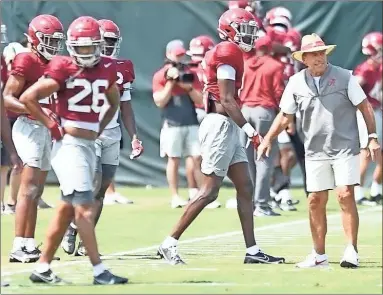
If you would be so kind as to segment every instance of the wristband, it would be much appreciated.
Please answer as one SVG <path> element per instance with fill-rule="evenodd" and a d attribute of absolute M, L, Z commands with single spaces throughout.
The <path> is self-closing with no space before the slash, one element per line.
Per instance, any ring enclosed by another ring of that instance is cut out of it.
<path fill-rule="evenodd" d="M 247 123 L 242 126 L 241 129 L 246 133 L 249 138 L 251 138 L 256 135 L 256 131 L 255 130 L 251 125 L 251 124 L 247 122 Z"/>

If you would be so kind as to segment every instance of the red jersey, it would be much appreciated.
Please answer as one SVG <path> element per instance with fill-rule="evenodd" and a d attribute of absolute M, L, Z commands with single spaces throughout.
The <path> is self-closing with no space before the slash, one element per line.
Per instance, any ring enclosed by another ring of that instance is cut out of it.
<path fill-rule="evenodd" d="M 130 90 L 131 84 L 134 81 L 135 77 L 134 67 L 132 61 L 130 60 L 124 60 L 120 59 L 122 60 L 116 60 L 117 80 L 117 84 L 120 90 L 120 96 L 123 97 L 124 93 L 126 90 Z"/>
<path fill-rule="evenodd" d="M 9 75 L 21 76 L 25 79 L 25 83 L 23 88 L 21 92 L 22 93 L 41 78 L 43 77 L 46 68 L 49 62 L 42 58 L 41 58 L 36 54 L 32 52 L 23 52 L 17 54 L 14 59 L 11 65 L 11 70 Z M 44 108 L 50 108 L 49 102 L 49 98 L 44 98 L 38 101 Z M 31 115 L 27 115 L 28 118 L 35 120 Z M 13 117 L 13 113 L 9 113 L 10 116 Z M 16 113 L 15 116 L 19 116 Z"/>
<path fill-rule="evenodd" d="M 1 78 L 1 90 L 3 90 L 6 83 L 6 82 L 8 75 L 7 66 L 4 58 L 1 54 L 1 74 L 0 72 Z"/>
<path fill-rule="evenodd" d="M 57 115 L 68 120 L 95 123 L 99 122 L 99 113 L 106 100 L 105 92 L 116 82 L 117 78 L 116 64 L 114 60 L 106 57 L 102 57 L 99 63 L 95 66 L 91 68 L 82 68 L 75 64 L 71 57 L 63 56 L 54 56 L 45 71 L 45 75 L 59 82 L 60 88 L 57 93 L 56 110 Z"/>
<path fill-rule="evenodd" d="M 366 61 L 356 67 L 353 74 L 356 76 L 362 77 L 364 81 L 362 88 L 367 96 L 368 100 L 371 104 L 374 109 L 381 108 L 381 104 L 380 100 L 382 95 L 382 67 L 375 67 L 366 60 Z"/>
<path fill-rule="evenodd" d="M 242 79 L 244 71 L 244 66 L 243 53 L 239 46 L 231 42 L 227 41 L 223 41 L 215 46 L 214 48 L 207 52 L 203 61 L 202 60 L 202 65 L 204 72 L 205 87 L 204 88 L 204 100 L 206 111 L 208 111 L 208 99 L 220 101 L 220 96 L 217 77 L 217 70 L 219 66 L 224 65 L 228 65 L 234 68 L 236 72 L 235 82 L 236 94 L 235 100 L 240 104 L 238 93 L 242 86 Z"/>

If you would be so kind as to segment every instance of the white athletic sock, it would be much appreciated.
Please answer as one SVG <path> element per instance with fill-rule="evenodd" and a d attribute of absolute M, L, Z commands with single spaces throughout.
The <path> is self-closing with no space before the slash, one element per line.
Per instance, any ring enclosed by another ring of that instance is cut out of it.
<path fill-rule="evenodd" d="M 108 269 L 101 263 L 100 264 L 93 266 L 93 271 L 94 277 L 96 277 L 103 273 L 103 272 Z"/>
<path fill-rule="evenodd" d="M 30 252 L 34 250 L 35 248 L 36 250 L 36 246 L 35 239 L 33 238 L 25 238 L 25 244 L 26 250 Z"/>
<path fill-rule="evenodd" d="M 257 254 L 260 250 L 259 246 L 257 245 L 253 245 L 255 246 L 252 246 L 246 249 L 247 254 L 253 255 Z"/>
<path fill-rule="evenodd" d="M 286 203 L 289 200 L 291 200 L 291 197 L 289 189 L 282 189 L 278 194 L 278 198 L 280 199 L 282 203 Z"/>
<path fill-rule="evenodd" d="M 70 225 L 73 229 L 77 229 L 77 227 L 72 221 Z"/>
<path fill-rule="evenodd" d="M 50 264 L 46 263 L 37 263 L 35 270 L 39 273 L 43 273 L 48 271 L 50 268 Z"/>
<path fill-rule="evenodd" d="M 372 197 L 374 197 L 380 194 L 382 194 L 382 183 L 379 184 L 378 182 L 374 181 L 373 181 L 371 185 L 370 193 Z"/>
<path fill-rule="evenodd" d="M 12 252 L 16 252 L 17 250 L 21 250 L 21 249 L 25 244 L 24 238 L 22 237 L 15 237 L 13 243 L 13 245 Z"/>
<path fill-rule="evenodd" d="M 355 199 L 356 201 L 361 200 L 364 196 L 364 188 L 361 186 L 355 186 L 354 189 Z"/>
<path fill-rule="evenodd" d="M 174 238 L 170 236 L 169 236 L 167 237 L 166 238 L 162 244 L 163 247 L 167 248 L 172 246 L 176 246 L 178 242 L 179 241 Z"/>
<path fill-rule="evenodd" d="M 188 189 L 189 195 L 189 199 L 192 200 L 194 199 L 198 192 L 198 188 L 190 188 Z"/>

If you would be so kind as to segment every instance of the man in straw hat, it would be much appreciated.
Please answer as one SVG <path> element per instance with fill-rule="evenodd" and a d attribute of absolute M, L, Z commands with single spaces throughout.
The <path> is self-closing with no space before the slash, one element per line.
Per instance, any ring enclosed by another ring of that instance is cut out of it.
<path fill-rule="evenodd" d="M 318 35 L 312 34 L 302 37 L 301 50 L 293 53 L 292 57 L 296 60 L 305 64 L 307 68 L 297 73 L 290 78 L 281 99 L 280 107 L 281 111 L 275 119 L 271 128 L 258 149 L 258 158 L 269 155 L 272 142 L 278 135 L 293 119 L 294 114 L 300 112 L 302 129 L 304 136 L 307 189 L 309 193 L 308 199 L 310 224 L 314 246 L 311 254 L 302 262 L 298 263 L 296 267 L 305 268 L 328 266 L 328 258 L 325 252 L 325 238 L 327 230 L 326 215 L 326 206 L 328 199 L 328 190 L 336 188 L 336 192 L 341 211 L 343 225 L 348 244 L 340 263 L 341 267 L 355 267 L 359 265 L 357 249 L 357 238 L 359 222 L 357 209 L 354 197 L 354 186 L 360 184 L 360 176 L 359 159 L 360 147 L 356 114 L 357 108 L 362 113 L 366 123 L 369 135 L 369 142 L 367 148 L 374 160 L 380 155 L 380 147 L 377 140 L 375 122 L 373 110 L 357 80 L 348 70 L 328 63 L 327 56 L 335 49 L 336 45 L 326 45 Z"/>

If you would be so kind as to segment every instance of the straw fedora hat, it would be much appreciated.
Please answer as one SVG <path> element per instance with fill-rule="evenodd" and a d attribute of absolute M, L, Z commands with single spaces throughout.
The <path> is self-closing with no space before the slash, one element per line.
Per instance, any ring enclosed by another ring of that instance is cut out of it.
<path fill-rule="evenodd" d="M 314 52 L 326 50 L 326 55 L 329 55 L 336 47 L 336 45 L 326 45 L 323 41 L 317 34 L 313 33 L 314 34 L 303 36 L 302 41 L 301 50 L 292 53 L 292 58 L 300 62 L 303 62 L 302 57 L 304 53 L 310 52 Z"/>

